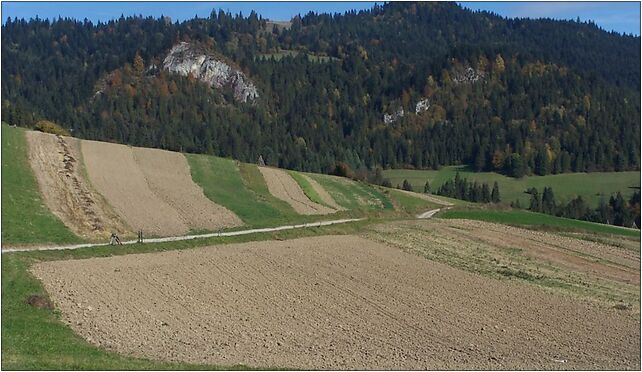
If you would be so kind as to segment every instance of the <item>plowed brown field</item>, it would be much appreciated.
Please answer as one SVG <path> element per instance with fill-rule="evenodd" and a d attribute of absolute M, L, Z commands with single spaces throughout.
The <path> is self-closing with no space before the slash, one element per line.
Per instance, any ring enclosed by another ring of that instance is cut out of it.
<path fill-rule="evenodd" d="M 226 209 L 213 203 L 203 195 L 202 190 L 192 181 L 188 165 L 182 154 L 150 149 L 142 149 L 116 144 L 92 141 L 81 141 L 81 147 L 90 180 L 95 187 L 113 207 L 117 214 L 135 230 L 142 229 L 145 235 L 168 236 L 185 234 L 191 229 L 214 229 L 240 225 L 240 219 Z"/>
<path fill-rule="evenodd" d="M 131 147 L 123 145 L 92 141 L 81 141 L 81 147 L 89 178 L 94 187 L 100 192 L 123 220 L 135 230 L 142 229 L 146 235 L 181 235 L 188 232 L 189 228 L 178 213 L 151 190 L 142 172 L 135 161 Z"/>
<path fill-rule="evenodd" d="M 191 228 L 215 230 L 243 225 L 243 223 L 235 214 L 224 207 L 214 203 L 205 196 L 202 190 L 192 179 L 188 162 L 184 155 L 180 153 L 147 148 L 133 148 L 134 157 L 139 167 L 144 174 L 150 188 L 156 195 L 177 211 L 185 223 Z"/>
<path fill-rule="evenodd" d="M 26 131 L 26 137 L 29 148 L 29 160 L 37 180 L 42 195 L 46 205 L 69 229 L 79 236 L 86 238 L 106 238 L 113 232 L 120 234 L 125 234 L 130 231 L 126 226 L 107 205 L 101 196 L 93 190 L 83 174 L 83 165 L 78 139 L 31 131 Z"/>
<path fill-rule="evenodd" d="M 275 197 L 288 203 L 297 213 L 306 215 L 327 214 L 336 212 L 337 211 L 327 207 L 313 202 L 308 198 L 295 180 L 286 172 L 280 169 L 268 167 L 258 167 L 264 178 L 268 187 L 269 192 Z"/>
<path fill-rule="evenodd" d="M 82 337 L 99 346 L 122 353 L 148 358 L 229 365 L 238 363 L 266 367 L 272 366 L 317 369 L 640 369 L 640 318 L 627 311 L 619 311 L 592 301 L 583 301 L 512 281 L 492 279 L 446 266 L 391 247 L 355 236 L 326 236 L 285 241 L 256 242 L 160 253 L 39 263 L 31 269 L 41 279 L 65 319 Z"/>

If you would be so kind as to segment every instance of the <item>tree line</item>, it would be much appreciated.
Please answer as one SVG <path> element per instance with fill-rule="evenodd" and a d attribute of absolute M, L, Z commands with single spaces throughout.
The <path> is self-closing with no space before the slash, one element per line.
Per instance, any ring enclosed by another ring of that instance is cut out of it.
<path fill-rule="evenodd" d="M 640 192 L 636 191 L 629 200 L 625 200 L 620 191 L 611 195 L 607 201 L 603 195 L 600 201 L 599 205 L 596 209 L 591 208 L 581 196 L 577 196 L 566 203 L 560 203 L 556 202 L 554 193 L 552 187 L 545 187 L 541 193 L 534 187 L 524 191 L 531 195 L 530 201 L 528 209 L 535 212 L 550 214 L 556 216 L 626 227 L 640 228 Z M 515 207 L 521 207 L 518 201 L 510 204 Z"/>
<path fill-rule="evenodd" d="M 476 181 L 471 182 L 464 178 L 460 177 L 459 173 L 456 173 L 456 176 L 452 179 L 448 180 L 437 189 L 436 194 L 444 196 L 472 202 L 479 203 L 499 203 L 501 200 L 498 183 L 494 182 L 492 189 L 489 187 L 488 183 L 480 183 Z"/>

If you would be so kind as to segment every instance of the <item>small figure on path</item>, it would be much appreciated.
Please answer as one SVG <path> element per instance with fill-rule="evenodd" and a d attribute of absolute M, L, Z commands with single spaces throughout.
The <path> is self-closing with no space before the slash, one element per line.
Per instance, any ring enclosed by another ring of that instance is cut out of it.
<path fill-rule="evenodd" d="M 137 243 L 143 243 L 143 231 L 141 230 L 138 231 L 138 236 Z"/>
<path fill-rule="evenodd" d="M 122 245 L 122 243 L 119 238 L 115 233 L 112 233 L 110 239 L 110 245 L 116 245 L 114 244 Z"/>

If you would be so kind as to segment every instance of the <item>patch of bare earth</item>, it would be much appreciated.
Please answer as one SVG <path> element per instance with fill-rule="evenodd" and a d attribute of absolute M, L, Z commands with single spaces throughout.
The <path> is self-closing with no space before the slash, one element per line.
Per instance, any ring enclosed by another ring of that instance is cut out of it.
<path fill-rule="evenodd" d="M 336 212 L 335 210 L 313 202 L 308 198 L 295 180 L 286 172 L 280 169 L 260 166 L 258 167 L 266 182 L 269 191 L 273 196 L 286 202 L 299 214 L 308 215 L 313 215 L 328 214 Z"/>
<path fill-rule="evenodd" d="M 251 366 L 314 369 L 640 369 L 640 317 L 596 302 L 580 300 L 514 281 L 493 279 L 421 258 L 386 245 L 355 236 L 325 236 L 284 241 L 255 242 L 160 253 L 39 263 L 32 267 L 33 273 L 44 282 L 45 287 L 66 320 L 77 333 L 94 344 L 110 350 L 145 358 L 228 365 L 240 363 Z"/>
<path fill-rule="evenodd" d="M 132 148 L 124 145 L 93 141 L 84 141 L 80 143 L 89 178 L 92 184 L 105 198 L 119 216 L 133 229 L 137 231 L 142 229 L 145 235 L 167 236 L 187 234 L 189 227 L 177 211 L 166 202 L 160 198 L 151 190 L 143 173 L 134 159 Z"/>
<path fill-rule="evenodd" d="M 177 211 L 182 219 L 190 228 L 212 230 L 240 226 L 244 223 L 235 214 L 224 207 L 214 203 L 205 196 L 202 190 L 192 179 L 188 162 L 184 155 L 180 153 L 148 148 L 133 148 L 134 157 L 140 169 L 143 173 L 151 190 L 160 198 Z"/>
<path fill-rule="evenodd" d="M 106 238 L 113 232 L 124 234 L 130 231 L 127 227 L 111 210 L 101 196 L 92 189 L 83 172 L 83 163 L 78 139 L 37 132 L 27 131 L 26 137 L 29 148 L 29 160 L 45 203 L 50 210 L 73 232 L 78 236 L 89 239 Z"/>
<path fill-rule="evenodd" d="M 337 204 L 335 200 L 332 197 L 320 184 L 310 177 L 303 174 L 300 175 L 305 178 L 319 196 L 323 202 L 337 211 L 342 211 L 346 209 Z"/>

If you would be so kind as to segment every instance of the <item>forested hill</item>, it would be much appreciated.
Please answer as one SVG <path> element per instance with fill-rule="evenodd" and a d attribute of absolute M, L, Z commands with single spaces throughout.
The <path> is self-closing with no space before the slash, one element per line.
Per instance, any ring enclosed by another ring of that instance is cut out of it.
<path fill-rule="evenodd" d="M 2 27 L 2 120 L 27 127 L 43 119 L 54 121 L 80 137 L 191 152 L 202 152 L 254 162 L 261 154 L 268 164 L 307 171 L 328 172 L 340 161 L 354 168 L 395 167 L 433 168 L 453 164 L 469 164 L 480 170 L 494 170 L 513 176 L 581 171 L 639 170 L 640 148 L 640 38 L 602 31 L 595 24 L 570 21 L 505 19 L 489 13 L 468 11 L 453 3 L 391 3 L 366 11 L 332 15 L 312 13 L 293 19 L 289 25 L 271 23 L 253 13 L 246 17 L 213 10 L 211 17 L 178 23 L 166 18 L 125 18 L 105 23 L 60 19 L 56 21 L 8 19 Z"/>

